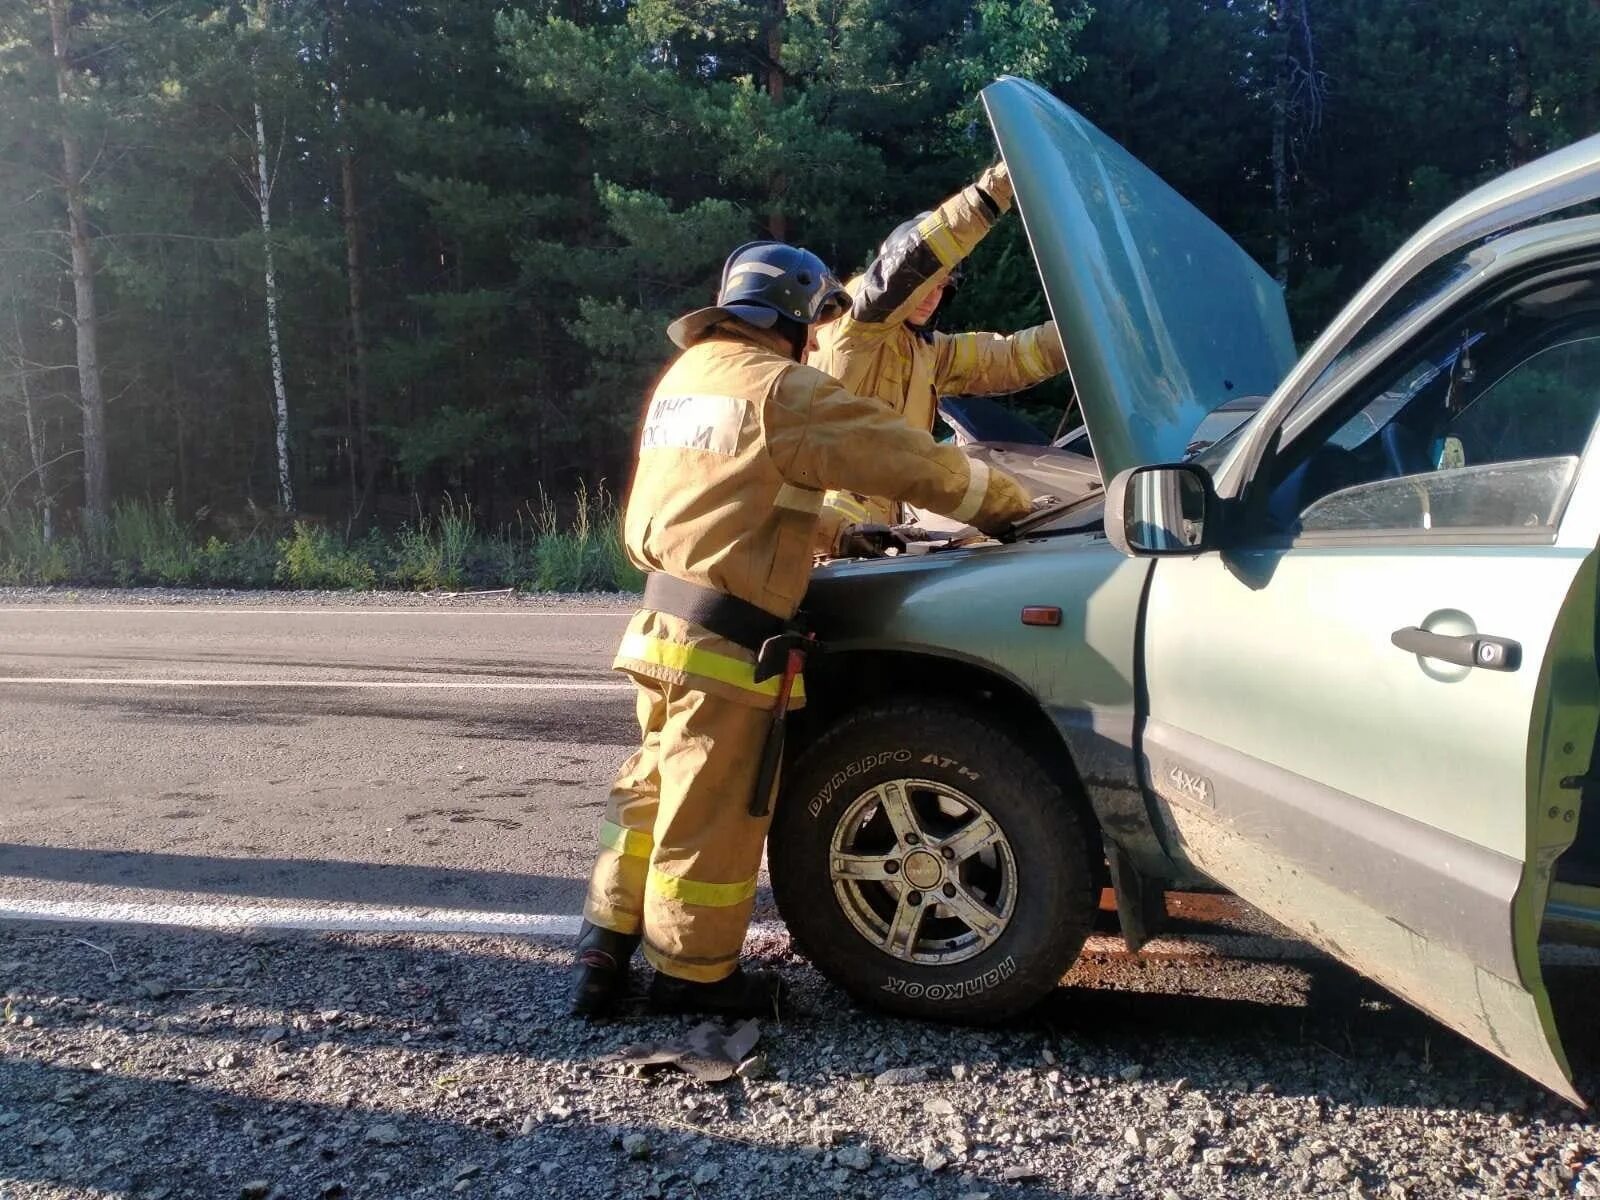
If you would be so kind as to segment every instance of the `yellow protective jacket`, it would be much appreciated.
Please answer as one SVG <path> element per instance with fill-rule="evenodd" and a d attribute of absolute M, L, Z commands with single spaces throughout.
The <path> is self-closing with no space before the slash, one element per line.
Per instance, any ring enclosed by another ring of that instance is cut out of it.
<path fill-rule="evenodd" d="M 877 399 L 916 430 L 933 431 L 939 395 L 997 394 L 1025 389 L 1059 374 L 1066 366 L 1065 350 L 1053 321 L 1007 336 L 982 332 L 950 334 L 915 329 L 906 322 L 934 285 L 975 248 L 1013 201 L 1009 177 L 1002 166 L 989 169 L 978 181 L 950 198 L 914 228 L 886 245 L 867 270 L 847 285 L 853 302 L 849 313 L 817 329 L 818 348 L 807 362 L 837 379 L 852 393 Z M 819 531 L 819 550 L 830 553 L 844 524 L 863 521 L 894 522 L 898 510 L 891 498 L 860 493 L 831 495 Z"/>
<path fill-rule="evenodd" d="M 657 384 L 642 421 L 638 459 L 624 514 L 625 547 L 634 564 L 738 597 L 784 620 L 794 614 L 809 584 L 817 522 L 828 488 L 902 499 L 994 532 L 1027 515 L 1030 498 L 1013 479 L 910 427 L 878 403 L 851 394 L 826 374 L 788 358 L 781 337 L 730 321 L 680 355 Z M 670 684 L 692 686 L 762 707 L 771 706 L 778 681 L 753 682 L 754 653 L 667 614 L 645 610 L 633 617 L 615 661 L 616 668 Z"/>

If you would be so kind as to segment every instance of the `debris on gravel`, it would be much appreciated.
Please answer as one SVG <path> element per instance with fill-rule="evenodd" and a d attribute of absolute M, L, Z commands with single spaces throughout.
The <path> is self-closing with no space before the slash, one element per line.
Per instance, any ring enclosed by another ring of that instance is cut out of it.
<path fill-rule="evenodd" d="M 714 1022 L 703 1022 L 682 1035 L 655 1042 L 633 1043 L 601 1060 L 643 1068 L 655 1066 L 673 1066 L 689 1074 L 702 1083 L 718 1082 L 734 1077 L 760 1037 L 760 1022 L 750 1018 L 732 1029 L 724 1029 Z"/>
<path fill-rule="evenodd" d="M 391 1147 L 403 1144 L 405 1138 L 394 1124 L 382 1123 L 368 1127 L 363 1137 L 367 1142 L 384 1147 Z"/>
<path fill-rule="evenodd" d="M 0 1191 L 10 1200 L 214 1200 L 227 1197 L 401 1200 L 439 1196 L 621 1196 L 676 1200 L 915 1200 L 1093 1198 L 1140 1200 L 1354 1200 L 1455 1200 L 1459 1197 L 1600 1197 L 1600 1125 L 1335 965 L 1088 956 L 1037 1014 L 996 1029 L 920 1024 L 856 1009 L 776 940 L 760 952 L 795 998 L 712 1082 L 615 1058 L 626 1045 L 684 1042 L 694 1022 L 648 1016 L 636 997 L 619 1021 L 589 1024 L 565 1016 L 567 947 L 529 939 L 419 935 L 211 933 L 145 928 L 70 929 L 0 922 Z"/>
<path fill-rule="evenodd" d="M 929 1077 L 929 1068 L 922 1066 L 895 1068 L 883 1071 L 874 1078 L 874 1084 L 879 1087 L 901 1087 L 926 1082 Z"/>

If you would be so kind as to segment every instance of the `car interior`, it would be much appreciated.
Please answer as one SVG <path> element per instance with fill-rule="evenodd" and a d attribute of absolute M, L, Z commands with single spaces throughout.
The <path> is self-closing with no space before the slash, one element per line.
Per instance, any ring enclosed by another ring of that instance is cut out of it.
<path fill-rule="evenodd" d="M 1533 287 L 1456 320 L 1384 376 L 1382 384 L 1353 397 L 1299 437 L 1277 462 L 1264 511 L 1269 533 L 1293 537 L 1340 530 L 1422 531 L 1445 528 L 1554 528 L 1600 408 L 1600 275 L 1592 274 Z"/>

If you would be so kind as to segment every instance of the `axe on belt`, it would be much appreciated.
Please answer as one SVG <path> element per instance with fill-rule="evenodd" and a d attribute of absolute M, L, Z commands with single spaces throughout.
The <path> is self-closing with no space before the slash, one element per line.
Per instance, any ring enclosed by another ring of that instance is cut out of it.
<path fill-rule="evenodd" d="M 794 685 L 803 670 L 808 655 L 821 649 L 813 635 L 789 632 L 766 639 L 760 647 L 753 677 L 758 684 L 776 676 L 780 680 L 767 737 L 763 746 L 755 789 L 749 804 L 749 815 L 762 818 L 768 814 L 782 756 L 786 719 Z"/>

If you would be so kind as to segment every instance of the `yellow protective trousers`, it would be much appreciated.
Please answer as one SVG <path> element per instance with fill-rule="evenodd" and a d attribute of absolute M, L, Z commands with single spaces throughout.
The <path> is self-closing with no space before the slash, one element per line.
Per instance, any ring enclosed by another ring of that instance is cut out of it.
<path fill-rule="evenodd" d="M 645 958 L 663 974 L 695 982 L 715 982 L 733 973 L 752 911 L 763 845 L 771 818 L 748 813 L 772 712 L 697 689 L 635 675 L 641 747 L 620 769 L 600 831 L 601 850 L 589 884 L 584 917 L 595 925 L 624 934 L 642 933 Z"/>

